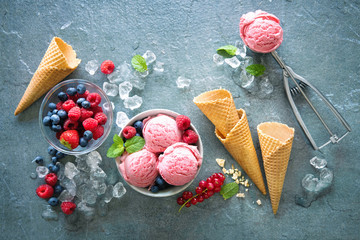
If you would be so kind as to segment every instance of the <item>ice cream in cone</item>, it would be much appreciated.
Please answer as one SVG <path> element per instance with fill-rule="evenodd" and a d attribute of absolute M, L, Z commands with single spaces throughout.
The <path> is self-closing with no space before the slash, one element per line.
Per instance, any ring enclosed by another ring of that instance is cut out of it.
<path fill-rule="evenodd" d="M 253 143 L 245 111 L 243 109 L 237 110 L 230 92 L 224 89 L 219 89 L 204 93 L 194 98 L 194 102 L 215 126 L 215 134 L 232 156 L 240 165 L 263 194 L 266 194 L 265 186 L 263 180 L 256 152 Z"/>
<path fill-rule="evenodd" d="M 16 109 L 14 114 L 17 115 L 23 111 L 59 82 L 75 70 L 81 61 L 81 60 L 76 58 L 76 53 L 71 46 L 67 44 L 61 39 L 57 37 L 54 37 L 51 42 L 38 68 L 32 78 L 25 92 Z"/>
<path fill-rule="evenodd" d="M 273 212 L 275 215 L 278 209 L 287 168 L 292 146 L 294 135 L 294 129 L 289 127 L 285 124 L 274 122 L 266 122 L 258 125 L 257 129 L 264 165 L 265 172 L 272 206 Z"/>

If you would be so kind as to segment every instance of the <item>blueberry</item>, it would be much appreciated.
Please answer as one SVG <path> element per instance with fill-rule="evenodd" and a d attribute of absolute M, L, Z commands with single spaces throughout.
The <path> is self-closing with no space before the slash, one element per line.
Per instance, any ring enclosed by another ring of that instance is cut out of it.
<path fill-rule="evenodd" d="M 159 188 L 161 190 L 166 188 L 166 182 L 160 177 L 162 176 L 158 176 L 155 181 L 156 184 Z"/>
<path fill-rule="evenodd" d="M 60 101 L 64 102 L 69 99 L 68 98 L 67 94 L 64 92 L 60 92 L 59 94 L 58 92 L 58 97 Z"/>
<path fill-rule="evenodd" d="M 77 87 L 77 93 L 82 94 L 84 94 L 86 90 L 86 88 L 83 84 L 79 84 Z"/>
<path fill-rule="evenodd" d="M 59 171 L 59 167 L 56 165 L 51 164 L 53 165 L 51 171 L 49 167 L 50 172 L 57 173 Z"/>
<path fill-rule="evenodd" d="M 151 187 L 151 192 L 154 193 L 155 193 L 159 192 L 160 188 L 158 186 L 154 185 Z"/>
<path fill-rule="evenodd" d="M 58 124 L 60 121 L 60 117 L 58 115 L 54 114 L 50 117 L 53 124 Z"/>
<path fill-rule="evenodd" d="M 52 157 L 51 160 L 54 165 L 57 163 L 58 159 L 56 157 Z"/>
<path fill-rule="evenodd" d="M 142 136 L 140 133 L 136 133 L 135 136 L 139 136 L 142 137 Z"/>
<path fill-rule="evenodd" d="M 93 133 L 91 131 L 87 130 L 86 130 L 83 135 L 83 138 L 87 141 L 91 140 L 93 136 Z"/>
<path fill-rule="evenodd" d="M 143 129 L 143 122 L 139 120 L 140 121 L 136 121 L 133 125 L 133 127 L 138 131 L 136 132 L 141 133 Z"/>
<path fill-rule="evenodd" d="M 55 108 L 52 112 L 53 116 L 55 113 L 57 115 L 58 114 L 58 110 L 56 109 Z"/>
<path fill-rule="evenodd" d="M 61 125 L 58 125 L 54 124 L 51 126 L 51 130 L 55 132 L 60 132 L 62 129 Z"/>
<path fill-rule="evenodd" d="M 43 164 L 43 157 L 39 156 L 38 156 L 32 161 L 35 162 L 40 165 Z"/>
<path fill-rule="evenodd" d="M 54 147 L 50 146 L 49 146 L 47 150 L 49 154 L 49 155 L 54 156 L 56 155 L 57 151 Z"/>
<path fill-rule="evenodd" d="M 88 143 L 87 140 L 83 139 L 85 138 L 80 138 L 80 139 L 79 143 L 81 147 L 86 147 Z"/>
<path fill-rule="evenodd" d="M 50 126 L 51 124 L 51 118 L 49 116 L 45 116 L 43 119 L 43 125 L 46 126 Z"/>
<path fill-rule="evenodd" d="M 52 163 L 51 162 L 48 166 L 49 171 L 52 172 L 54 167 L 56 166 Z"/>
<path fill-rule="evenodd" d="M 51 117 L 53 115 L 52 111 L 48 111 L 47 116 Z"/>
<path fill-rule="evenodd" d="M 77 105 L 81 107 L 83 101 L 84 103 L 85 99 L 86 98 L 79 98 L 76 103 L 77 103 Z"/>
<path fill-rule="evenodd" d="M 57 206 L 59 203 L 59 202 L 58 198 L 54 197 L 51 197 L 48 201 L 49 205 L 53 206 Z"/>
<path fill-rule="evenodd" d="M 55 156 L 56 156 L 57 159 L 61 159 L 61 158 L 65 157 L 65 154 L 59 151 L 58 151 Z"/>
<path fill-rule="evenodd" d="M 67 117 L 67 112 L 64 110 L 59 110 L 57 113 L 58 116 L 62 119 L 66 119 Z"/>
<path fill-rule="evenodd" d="M 85 102 L 84 100 L 81 104 L 82 107 L 86 109 L 90 108 L 91 105 L 90 102 L 85 100 Z"/>
<path fill-rule="evenodd" d="M 60 194 L 64 189 L 61 185 L 56 185 L 54 188 L 54 193 L 56 194 Z"/>
<path fill-rule="evenodd" d="M 72 87 L 71 87 L 67 89 L 66 92 L 69 96 L 73 96 L 76 95 L 77 91 L 76 88 Z"/>
<path fill-rule="evenodd" d="M 52 102 L 51 101 L 48 105 L 48 107 L 52 110 L 56 109 L 56 104 Z"/>

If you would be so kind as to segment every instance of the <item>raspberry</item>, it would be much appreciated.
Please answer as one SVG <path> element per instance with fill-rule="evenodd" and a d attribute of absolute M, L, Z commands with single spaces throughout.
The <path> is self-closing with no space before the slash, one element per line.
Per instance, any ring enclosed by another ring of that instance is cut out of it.
<path fill-rule="evenodd" d="M 93 118 L 88 118 L 82 122 L 82 126 L 83 125 L 85 130 L 89 130 L 91 131 L 95 129 L 98 125 L 98 121 Z"/>
<path fill-rule="evenodd" d="M 91 106 L 91 107 L 98 106 L 98 105 L 101 101 L 101 96 L 97 93 L 91 93 L 87 96 L 86 100 L 90 102 Z"/>
<path fill-rule="evenodd" d="M 79 107 L 78 106 L 74 106 L 76 107 L 71 108 L 68 113 L 69 120 L 70 119 L 74 121 L 80 120 L 79 119 L 81 116 L 81 111 Z"/>
<path fill-rule="evenodd" d="M 68 95 L 67 95 L 69 100 L 71 100 L 75 102 L 79 99 L 78 98 L 77 95 L 72 96 Z"/>
<path fill-rule="evenodd" d="M 76 204 L 72 202 L 62 202 L 61 204 L 61 208 L 64 213 L 68 215 L 72 214 L 76 208 Z"/>
<path fill-rule="evenodd" d="M 189 128 L 190 126 L 190 122 L 191 124 L 190 118 L 184 115 L 180 115 L 176 117 L 176 121 L 177 127 L 181 130 L 185 130 Z"/>
<path fill-rule="evenodd" d="M 103 112 L 102 107 L 98 106 L 93 106 L 95 107 L 91 107 L 90 109 L 93 113 L 95 116 L 96 113 Z"/>
<path fill-rule="evenodd" d="M 87 90 L 86 89 L 85 93 L 81 94 L 77 93 L 76 95 L 78 99 L 81 98 L 85 98 L 86 99 L 89 94 L 89 91 Z"/>
<path fill-rule="evenodd" d="M 57 182 L 58 179 L 55 173 L 50 173 L 45 176 L 45 181 L 48 185 L 53 186 L 55 186 Z"/>
<path fill-rule="evenodd" d="M 126 126 L 123 131 L 122 133 L 125 138 L 128 139 L 129 139 L 135 136 L 136 134 L 136 129 L 134 127 L 130 126 Z"/>
<path fill-rule="evenodd" d="M 193 144 L 197 142 L 198 140 L 198 135 L 192 130 L 186 130 L 184 133 L 182 138 L 185 143 L 189 144 Z"/>
<path fill-rule="evenodd" d="M 93 116 L 93 112 L 84 108 L 79 109 L 81 110 L 81 116 L 79 120 L 81 122 L 85 121 L 84 120 Z"/>
<path fill-rule="evenodd" d="M 63 129 L 64 128 L 66 130 L 76 130 L 78 127 L 78 122 L 76 121 L 70 120 L 72 119 L 67 119 L 64 123 Z"/>
<path fill-rule="evenodd" d="M 69 112 L 71 108 L 72 109 L 75 105 L 76 106 L 75 102 L 72 100 L 69 100 L 65 101 L 62 105 L 63 110 L 65 110 L 67 112 Z"/>
<path fill-rule="evenodd" d="M 40 185 L 36 190 L 37 195 L 41 198 L 45 198 L 43 199 L 50 198 L 52 196 L 54 192 L 53 187 L 47 184 L 43 184 L 45 185 Z"/>
<path fill-rule="evenodd" d="M 92 131 L 93 135 L 93 139 L 96 140 L 101 137 L 104 133 L 104 127 L 100 125 L 99 125 L 94 129 Z"/>
<path fill-rule="evenodd" d="M 99 112 L 95 114 L 94 119 L 96 119 L 97 120 L 99 125 L 104 125 L 107 121 L 107 117 L 103 112 Z"/>
<path fill-rule="evenodd" d="M 63 101 L 62 103 L 61 101 L 56 104 L 56 109 L 59 110 L 64 109 L 62 107 Z"/>
<path fill-rule="evenodd" d="M 101 72 L 103 72 L 105 74 L 111 74 L 113 71 L 115 67 L 114 63 L 110 60 L 105 60 L 101 65 Z"/>

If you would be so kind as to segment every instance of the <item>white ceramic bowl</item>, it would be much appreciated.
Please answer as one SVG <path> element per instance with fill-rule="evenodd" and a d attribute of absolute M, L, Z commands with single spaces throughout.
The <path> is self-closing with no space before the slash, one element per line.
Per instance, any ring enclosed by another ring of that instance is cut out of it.
<path fill-rule="evenodd" d="M 193 180 L 192 180 L 186 184 L 181 186 L 172 186 L 166 189 L 162 190 L 157 193 L 153 193 L 146 188 L 142 188 L 134 186 L 127 182 L 128 185 L 136 191 L 142 194 L 153 197 L 167 197 L 175 195 L 183 191 L 191 184 L 198 174 L 201 168 L 201 166 L 200 166 L 196 175 Z M 151 109 L 153 110 L 148 110 L 138 114 L 132 118 L 130 120 L 127 124 L 126 126 L 132 126 L 136 121 L 145 119 L 147 117 L 151 116 L 155 116 L 159 114 L 163 114 L 174 117 L 175 119 L 178 115 L 182 115 L 181 114 L 165 109 Z M 199 137 L 198 141 L 196 145 L 198 148 L 201 157 L 203 157 L 203 148 L 201 138 L 195 127 L 191 123 L 190 129 L 191 129 L 197 133 Z M 118 166 L 120 163 L 120 157 L 119 157 L 115 159 L 118 170 L 119 170 Z M 122 131 L 118 134 L 122 137 Z M 122 176 L 121 172 L 119 171 L 120 175 Z"/>

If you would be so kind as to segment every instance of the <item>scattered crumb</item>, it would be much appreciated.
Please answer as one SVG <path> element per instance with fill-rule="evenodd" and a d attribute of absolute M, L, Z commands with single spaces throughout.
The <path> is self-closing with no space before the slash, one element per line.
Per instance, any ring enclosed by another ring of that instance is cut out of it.
<path fill-rule="evenodd" d="M 262 204 L 260 199 L 259 199 L 255 202 L 260 206 Z"/>
<path fill-rule="evenodd" d="M 245 193 L 238 193 L 237 192 L 236 197 L 241 198 L 245 198 Z"/>
<path fill-rule="evenodd" d="M 233 163 L 232 165 L 232 170 L 235 170 Z"/>
<path fill-rule="evenodd" d="M 229 174 L 232 174 L 230 175 L 234 174 L 234 169 L 229 169 L 228 172 L 229 170 Z"/>
<path fill-rule="evenodd" d="M 223 159 L 217 158 L 216 161 L 219 166 L 223 168 L 224 168 L 225 164 L 225 159 Z"/>
<path fill-rule="evenodd" d="M 224 167 L 222 170 L 224 174 L 227 174 L 227 171 Z"/>
<path fill-rule="evenodd" d="M 240 181 L 237 179 L 234 181 L 238 184 L 240 184 Z"/>
<path fill-rule="evenodd" d="M 250 189 L 245 189 L 245 191 L 248 191 Z"/>
<path fill-rule="evenodd" d="M 249 187 L 248 179 L 246 179 L 244 183 L 245 187 Z"/>

